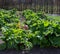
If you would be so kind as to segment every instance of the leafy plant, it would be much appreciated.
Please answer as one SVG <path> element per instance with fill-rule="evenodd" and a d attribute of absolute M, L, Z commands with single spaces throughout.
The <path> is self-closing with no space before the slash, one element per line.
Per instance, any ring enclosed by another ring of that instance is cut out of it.
<path fill-rule="evenodd" d="M 45 14 L 41 12 L 37 12 L 37 13 L 31 10 L 25 10 L 22 12 L 22 16 L 23 16 L 25 20 L 22 24 L 20 21 L 18 16 L 16 16 L 15 12 L 16 14 L 15 10 L 9 10 L 11 11 L 4 10 L 0 12 L 0 20 L 1 18 L 0 25 L 2 27 L 0 27 L 2 30 L 3 36 L 0 37 L 6 44 L 6 48 L 10 49 L 11 48 L 20 49 L 24 49 L 28 50 L 32 48 L 33 46 L 38 45 L 41 47 L 52 47 L 50 46 L 56 47 L 60 47 L 60 21 L 55 20 L 51 18 L 48 18 Z"/>
<path fill-rule="evenodd" d="M 7 10 L 9 11 L 2 9 L 0 11 L 0 30 L 1 28 L 1 27 L 5 26 L 8 22 L 8 24 L 11 23 L 18 23 L 19 21 L 19 16 L 16 15 L 16 10 L 12 9 L 14 10 Z"/>
<path fill-rule="evenodd" d="M 52 37 L 60 36 L 60 32 L 58 31 L 60 31 L 59 26 L 60 28 L 59 23 L 60 22 L 53 19 L 52 21 L 52 19 L 48 19 L 46 15 L 45 15 L 41 12 L 36 13 L 30 10 L 25 10 L 24 12 L 23 10 L 23 15 L 26 19 L 25 25 L 26 24 L 27 24 L 29 28 L 32 32 L 33 33 L 31 39 L 30 37 L 30 41 L 34 44 L 32 45 L 40 45 L 40 47 L 46 47 L 55 45 L 51 43 L 50 38 L 50 37 L 54 36 Z M 25 15 L 24 16 L 24 14 L 25 14 Z M 45 41 L 44 42 L 44 40 L 45 40 Z"/>

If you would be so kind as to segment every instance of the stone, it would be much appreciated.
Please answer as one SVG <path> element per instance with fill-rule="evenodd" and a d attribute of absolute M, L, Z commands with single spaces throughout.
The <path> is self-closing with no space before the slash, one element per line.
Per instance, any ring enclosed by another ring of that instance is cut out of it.
<path fill-rule="evenodd" d="M 0 39 L 0 44 L 6 43 L 4 41 Z"/>

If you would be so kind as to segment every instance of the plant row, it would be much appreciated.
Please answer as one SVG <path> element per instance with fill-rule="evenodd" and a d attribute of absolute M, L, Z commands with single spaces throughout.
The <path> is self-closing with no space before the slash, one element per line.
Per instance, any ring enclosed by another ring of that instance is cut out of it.
<path fill-rule="evenodd" d="M 4 46 L 2 45 L 0 46 L 5 47 L 3 48 L 6 49 L 6 48 L 9 49 L 13 48 L 18 49 L 27 49 L 28 50 L 32 48 L 32 47 L 37 45 L 41 47 L 60 47 L 60 22 L 55 20 L 51 18 L 48 19 L 48 18 L 44 13 L 40 11 L 41 12 L 35 12 L 31 10 L 26 10 L 22 11 L 22 14 L 24 20 L 26 20 L 22 22 L 24 23 L 20 22 L 19 18 L 16 14 L 16 10 L 7 10 L 9 11 L 5 10 L 1 10 L 0 15 L 0 20 L 1 18 L 0 25 L 3 35 L 0 37 L 5 43 L 4 42 Z"/>

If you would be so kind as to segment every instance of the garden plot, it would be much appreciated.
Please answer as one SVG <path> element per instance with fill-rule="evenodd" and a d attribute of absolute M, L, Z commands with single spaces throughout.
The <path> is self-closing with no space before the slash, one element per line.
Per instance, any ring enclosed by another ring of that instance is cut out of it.
<path fill-rule="evenodd" d="M 6 11 L 8 10 L 4 10 L 0 13 L 1 15 L 1 20 L 0 24 L 2 28 L 2 31 L 4 36 L 0 38 L 6 43 L 6 45 L 7 47 L 5 48 L 9 49 L 13 48 L 14 49 L 29 50 L 35 46 L 39 46 L 40 48 L 49 47 L 53 47 L 57 48 L 60 47 L 60 21 L 57 20 L 57 21 L 51 18 L 49 20 L 48 18 L 44 13 L 40 12 L 35 12 L 31 10 L 26 10 L 22 11 L 22 16 L 24 17 L 20 18 L 18 16 L 17 17 L 15 13 L 17 13 L 15 11 L 17 10 L 12 10 Z M 22 19 L 23 18 L 25 19 Z"/>

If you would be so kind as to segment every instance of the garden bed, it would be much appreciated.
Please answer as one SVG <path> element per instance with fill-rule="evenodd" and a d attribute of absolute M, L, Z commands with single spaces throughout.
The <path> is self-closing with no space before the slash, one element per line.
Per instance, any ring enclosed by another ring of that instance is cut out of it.
<path fill-rule="evenodd" d="M 1 11 L 0 15 L 1 14 L 0 20 L 1 18 L 0 27 L 1 25 L 0 29 L 2 30 L 2 34 L 4 35 L 0 36 L 1 41 L 0 39 L 0 42 L 3 44 L 0 44 L 0 50 L 4 50 L 6 51 L 1 51 L 1 54 L 5 53 L 3 54 L 7 53 L 8 54 L 17 52 L 15 53 L 22 53 L 22 51 L 20 51 L 21 50 L 32 50 L 27 54 L 31 53 L 30 54 L 32 53 L 33 54 L 41 54 L 39 53 L 44 54 L 46 51 L 46 54 L 53 53 L 53 54 L 57 53 L 57 50 L 59 50 L 55 48 L 59 48 L 60 46 L 60 21 L 52 19 L 54 17 L 48 17 L 50 16 L 47 17 L 44 13 L 40 12 L 35 12 L 31 10 L 26 10 L 22 11 L 22 14 L 20 14 L 24 17 L 21 17 L 19 13 L 19 15 L 16 14 L 16 10 L 15 9 L 13 10 L 0 10 Z M 40 45 L 39 46 L 38 48 L 36 45 Z M 51 47 L 56 47 L 54 48 L 49 48 Z M 1 42 L 4 41 L 4 43 Z M 11 49 L 11 50 L 9 50 L 7 49 Z M 12 50 L 12 49 L 16 49 L 14 50 Z M 37 47 L 33 47 L 35 46 L 36 46 Z M 54 50 L 56 49 L 56 51 Z M 19 50 L 17 51 L 15 50 Z"/>

